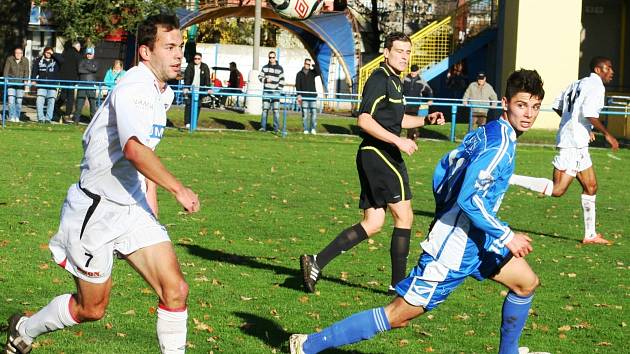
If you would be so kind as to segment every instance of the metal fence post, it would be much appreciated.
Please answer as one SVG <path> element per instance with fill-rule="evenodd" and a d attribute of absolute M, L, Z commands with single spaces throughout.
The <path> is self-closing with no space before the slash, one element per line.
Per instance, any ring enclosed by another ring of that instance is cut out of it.
<path fill-rule="evenodd" d="M 457 104 L 453 104 L 452 106 L 451 104 L 451 128 L 450 141 L 453 142 L 455 141 L 455 130 L 456 126 L 457 110 Z"/>
<path fill-rule="evenodd" d="M 286 137 L 287 135 L 287 107 L 286 96 L 282 99 L 283 103 L 283 120 L 282 137 Z"/>
<path fill-rule="evenodd" d="M 192 99 L 190 113 L 191 117 L 190 118 L 190 127 L 189 132 L 193 133 L 195 129 L 196 131 L 197 121 L 198 104 L 199 100 L 199 91 L 198 91 L 196 86 L 193 85 L 191 88 L 192 92 Z"/>
<path fill-rule="evenodd" d="M 5 125 L 5 118 L 7 107 L 7 98 L 8 84 L 8 80 L 5 76 L 3 82 L 3 101 L 2 120 L 2 126 L 4 129 Z"/>

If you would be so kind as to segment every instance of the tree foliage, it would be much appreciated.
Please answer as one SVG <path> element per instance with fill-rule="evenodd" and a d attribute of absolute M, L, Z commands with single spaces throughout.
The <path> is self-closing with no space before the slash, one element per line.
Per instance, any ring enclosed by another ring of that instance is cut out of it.
<path fill-rule="evenodd" d="M 47 1 L 37 0 L 36 2 L 51 13 L 54 24 L 61 35 L 70 40 L 83 39 L 96 43 L 113 30 L 122 28 L 127 31 L 134 32 L 138 23 L 148 16 L 164 11 L 174 12 L 176 7 L 182 6 L 184 0 L 153 0 L 149 1 L 143 0 L 51 0 Z"/>

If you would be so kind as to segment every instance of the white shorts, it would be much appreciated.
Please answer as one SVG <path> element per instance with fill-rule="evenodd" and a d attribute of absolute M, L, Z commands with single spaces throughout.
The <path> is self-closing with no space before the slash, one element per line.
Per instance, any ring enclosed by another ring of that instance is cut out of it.
<path fill-rule="evenodd" d="M 555 168 L 560 171 L 564 171 L 568 175 L 575 177 L 577 173 L 586 170 L 592 166 L 592 162 L 587 146 L 582 148 L 560 148 L 552 163 Z"/>
<path fill-rule="evenodd" d="M 58 232 L 49 242 L 49 247 L 53 255 L 55 262 L 77 277 L 91 283 L 104 283 L 111 275 L 113 264 L 114 252 L 124 256 L 128 255 L 139 249 L 170 240 L 166 230 L 155 218 L 146 202 L 132 205 L 121 205 L 100 197 L 80 188 L 78 184 L 74 184 L 69 189 L 61 211 L 61 220 Z"/>

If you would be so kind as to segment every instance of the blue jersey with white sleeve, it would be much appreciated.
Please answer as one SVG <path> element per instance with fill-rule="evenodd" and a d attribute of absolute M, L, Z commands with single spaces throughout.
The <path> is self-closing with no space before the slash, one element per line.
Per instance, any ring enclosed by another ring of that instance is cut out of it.
<path fill-rule="evenodd" d="M 509 186 L 509 178 L 513 174 L 515 161 L 516 133 L 508 121 L 502 119 L 498 119 L 466 135 L 461 145 L 444 156 L 437 165 L 433 178 L 433 189 L 436 206 L 435 222 L 426 240 L 422 242 L 423 251 L 430 255 L 439 263 L 452 270 L 472 273 L 479 265 L 478 259 L 481 253 L 495 253 L 500 259 L 509 255 L 509 250 L 504 246 L 515 236 L 507 224 L 498 219 L 497 214 L 503 197 Z"/>

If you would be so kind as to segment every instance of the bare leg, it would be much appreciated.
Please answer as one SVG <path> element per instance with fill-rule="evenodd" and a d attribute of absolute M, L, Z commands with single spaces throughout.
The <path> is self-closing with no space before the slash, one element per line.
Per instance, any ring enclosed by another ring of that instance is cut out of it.
<path fill-rule="evenodd" d="M 187 326 L 187 311 L 186 304 L 188 293 L 188 286 L 184 279 L 171 242 L 162 242 L 139 250 L 127 256 L 127 261 L 137 270 L 156 292 L 160 300 L 158 308 L 157 332 L 161 353 L 184 353 L 186 340 Z"/>

